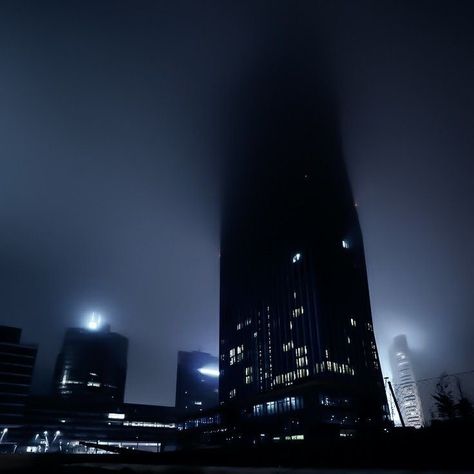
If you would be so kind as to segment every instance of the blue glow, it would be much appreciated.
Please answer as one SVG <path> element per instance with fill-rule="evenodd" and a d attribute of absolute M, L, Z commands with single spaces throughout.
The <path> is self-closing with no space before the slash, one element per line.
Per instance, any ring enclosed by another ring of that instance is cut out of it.
<path fill-rule="evenodd" d="M 219 370 L 215 368 L 211 367 L 203 367 L 198 369 L 198 371 L 203 375 L 205 375 L 213 377 L 219 377 Z"/>
<path fill-rule="evenodd" d="M 95 312 L 92 312 L 87 323 L 87 328 L 90 330 L 97 330 L 100 328 L 101 324 L 101 315 Z"/>

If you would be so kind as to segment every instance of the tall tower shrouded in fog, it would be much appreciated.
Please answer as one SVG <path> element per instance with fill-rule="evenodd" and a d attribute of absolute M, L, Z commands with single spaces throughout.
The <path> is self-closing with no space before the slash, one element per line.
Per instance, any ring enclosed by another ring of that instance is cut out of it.
<path fill-rule="evenodd" d="M 124 398 L 127 364 L 128 340 L 124 336 L 110 331 L 110 327 L 106 325 L 101 325 L 100 321 L 92 318 L 87 328 L 71 328 L 66 331 L 61 351 L 57 359 L 54 380 L 54 390 L 56 395 L 64 399 L 92 403 L 123 402 Z"/>
<path fill-rule="evenodd" d="M 385 423 L 387 416 L 387 406 L 373 329 L 363 244 L 356 208 L 341 153 L 337 122 L 327 101 L 313 93 L 316 86 L 305 83 L 305 74 L 297 71 L 284 77 L 272 73 L 260 91 L 243 100 L 243 117 L 252 117 L 241 136 L 233 139 L 233 148 L 242 159 L 236 164 L 228 183 L 227 199 L 224 210 L 221 245 L 220 327 L 220 404 L 229 411 L 236 407 L 235 413 L 244 413 L 245 423 L 257 423 L 261 435 L 291 439 L 302 439 L 325 426 L 329 429 L 348 428 Z"/>
<path fill-rule="evenodd" d="M 390 349 L 390 359 L 392 372 L 393 382 L 398 403 L 400 407 L 401 415 L 406 426 L 418 428 L 423 426 L 424 420 L 421 402 L 417 385 L 415 379 L 410 351 L 408 345 L 406 335 L 399 335 L 394 338 L 393 343 Z"/>

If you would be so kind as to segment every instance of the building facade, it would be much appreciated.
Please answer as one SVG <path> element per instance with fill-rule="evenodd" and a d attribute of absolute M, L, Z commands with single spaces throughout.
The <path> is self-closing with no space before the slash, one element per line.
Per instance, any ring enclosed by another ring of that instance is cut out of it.
<path fill-rule="evenodd" d="M 81 400 L 88 403 L 123 402 L 124 397 L 127 367 L 128 340 L 124 336 L 110 331 L 110 327 L 106 325 L 89 328 L 71 328 L 66 331 L 61 351 L 57 359 L 54 378 L 54 392 L 58 398 L 73 400 Z"/>
<path fill-rule="evenodd" d="M 327 104 L 315 97 L 300 96 L 292 81 L 273 84 L 273 74 L 260 94 L 255 96 L 244 116 L 251 117 L 258 126 L 247 131 L 243 140 L 234 139 L 233 148 L 241 158 L 228 181 L 221 238 L 220 324 L 220 404 L 230 419 L 230 425 L 263 438 L 298 440 L 313 436 L 325 429 L 341 431 L 342 435 L 362 426 L 379 426 L 387 421 L 388 412 L 373 327 L 363 244 L 357 211 L 339 145 L 336 120 L 325 113 Z M 309 106 L 315 100 L 314 112 Z"/>
<path fill-rule="evenodd" d="M 4 326 L 0 326 L 0 427 L 4 430 L 12 426 L 23 423 L 24 412 L 28 397 L 30 393 L 33 373 L 37 352 L 37 346 L 21 343 L 21 329 L 19 328 Z M 5 440 L 6 436 L 6 432 L 1 431 L 0 436 Z"/>
<path fill-rule="evenodd" d="M 403 420 L 406 426 L 420 428 L 424 425 L 424 420 L 422 406 L 420 397 L 414 374 L 410 351 L 408 345 L 406 335 L 399 335 L 394 338 L 390 351 L 390 357 L 393 382 L 395 389 L 395 393 Z"/>
<path fill-rule="evenodd" d="M 176 423 L 174 407 L 109 402 L 101 404 L 78 400 L 60 399 L 49 397 L 35 396 L 30 398 L 26 408 L 24 425 L 9 430 L 8 441 L 13 444 L 17 453 L 28 452 L 102 453 L 126 450 L 136 450 L 156 452 L 176 450 Z"/>
<path fill-rule="evenodd" d="M 218 358 L 210 354 L 198 351 L 179 351 L 178 356 L 176 394 L 176 408 L 178 413 L 182 416 L 203 412 L 218 405 L 218 377 L 219 373 L 218 362 Z"/>

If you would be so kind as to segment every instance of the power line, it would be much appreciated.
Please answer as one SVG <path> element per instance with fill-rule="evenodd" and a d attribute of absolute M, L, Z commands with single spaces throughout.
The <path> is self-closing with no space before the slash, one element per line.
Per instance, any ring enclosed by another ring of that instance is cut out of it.
<path fill-rule="evenodd" d="M 409 385 L 415 383 L 419 384 L 417 383 L 425 382 L 433 380 L 438 380 L 443 377 L 455 377 L 468 374 L 474 374 L 474 370 L 471 370 L 467 371 L 450 374 L 441 374 L 440 376 L 422 379 L 414 380 L 414 381 L 395 384 L 398 388 L 398 386 Z"/>

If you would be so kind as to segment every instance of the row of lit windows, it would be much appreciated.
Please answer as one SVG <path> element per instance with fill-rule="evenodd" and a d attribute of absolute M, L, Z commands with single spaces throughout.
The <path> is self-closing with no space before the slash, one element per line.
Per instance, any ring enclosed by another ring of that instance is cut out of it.
<path fill-rule="evenodd" d="M 135 421 L 123 421 L 123 426 L 141 427 L 154 428 L 174 428 L 176 427 L 175 423 L 163 423 L 157 422 Z"/>
<path fill-rule="evenodd" d="M 277 414 L 298 410 L 303 408 L 303 401 L 301 397 L 286 397 L 286 398 L 255 405 L 253 407 L 253 415 L 256 416 L 272 415 Z"/>
<path fill-rule="evenodd" d="M 61 382 L 61 385 L 81 385 L 85 382 L 73 380 L 66 380 L 64 377 Z"/>
<path fill-rule="evenodd" d="M 247 318 L 244 322 L 245 323 L 239 322 L 236 327 L 237 331 L 241 330 L 244 326 L 249 326 L 251 324 L 252 320 L 251 318 Z"/>
<path fill-rule="evenodd" d="M 206 417 L 202 417 L 197 419 L 185 421 L 184 425 L 179 425 L 178 429 L 183 429 L 181 428 L 188 429 L 195 428 L 201 425 L 210 425 L 219 424 L 220 422 L 220 418 L 219 414 L 214 416 Z"/>
<path fill-rule="evenodd" d="M 297 369 L 296 371 L 292 371 L 282 374 L 276 376 L 273 382 L 275 385 L 284 384 L 290 384 L 295 380 L 309 376 L 309 370 L 307 369 Z"/>
<path fill-rule="evenodd" d="M 89 387 L 102 387 L 102 386 L 110 388 L 116 388 L 115 386 L 108 384 L 103 384 L 99 382 L 92 381 L 82 382 L 84 381 L 70 380 L 63 378 L 61 381 L 61 386 L 72 385 L 84 385 L 84 384 Z"/>
<path fill-rule="evenodd" d="M 302 356 L 307 354 L 307 346 L 303 346 L 295 349 L 295 355 L 298 357 Z"/>
<path fill-rule="evenodd" d="M 304 310 L 303 306 L 301 306 L 292 310 L 292 317 L 295 318 L 296 318 L 304 314 Z"/>
<path fill-rule="evenodd" d="M 292 340 L 287 343 L 284 343 L 282 347 L 283 347 L 283 352 L 287 352 L 294 348 L 294 343 Z"/>
<path fill-rule="evenodd" d="M 308 365 L 308 360 L 307 356 L 303 356 L 301 357 L 297 357 L 296 360 L 296 366 L 299 367 L 304 367 Z"/>
<path fill-rule="evenodd" d="M 331 372 L 339 373 L 344 374 L 355 375 L 354 369 L 350 367 L 346 364 L 329 361 L 324 361 L 320 363 L 316 363 L 315 367 L 316 373 Z"/>

